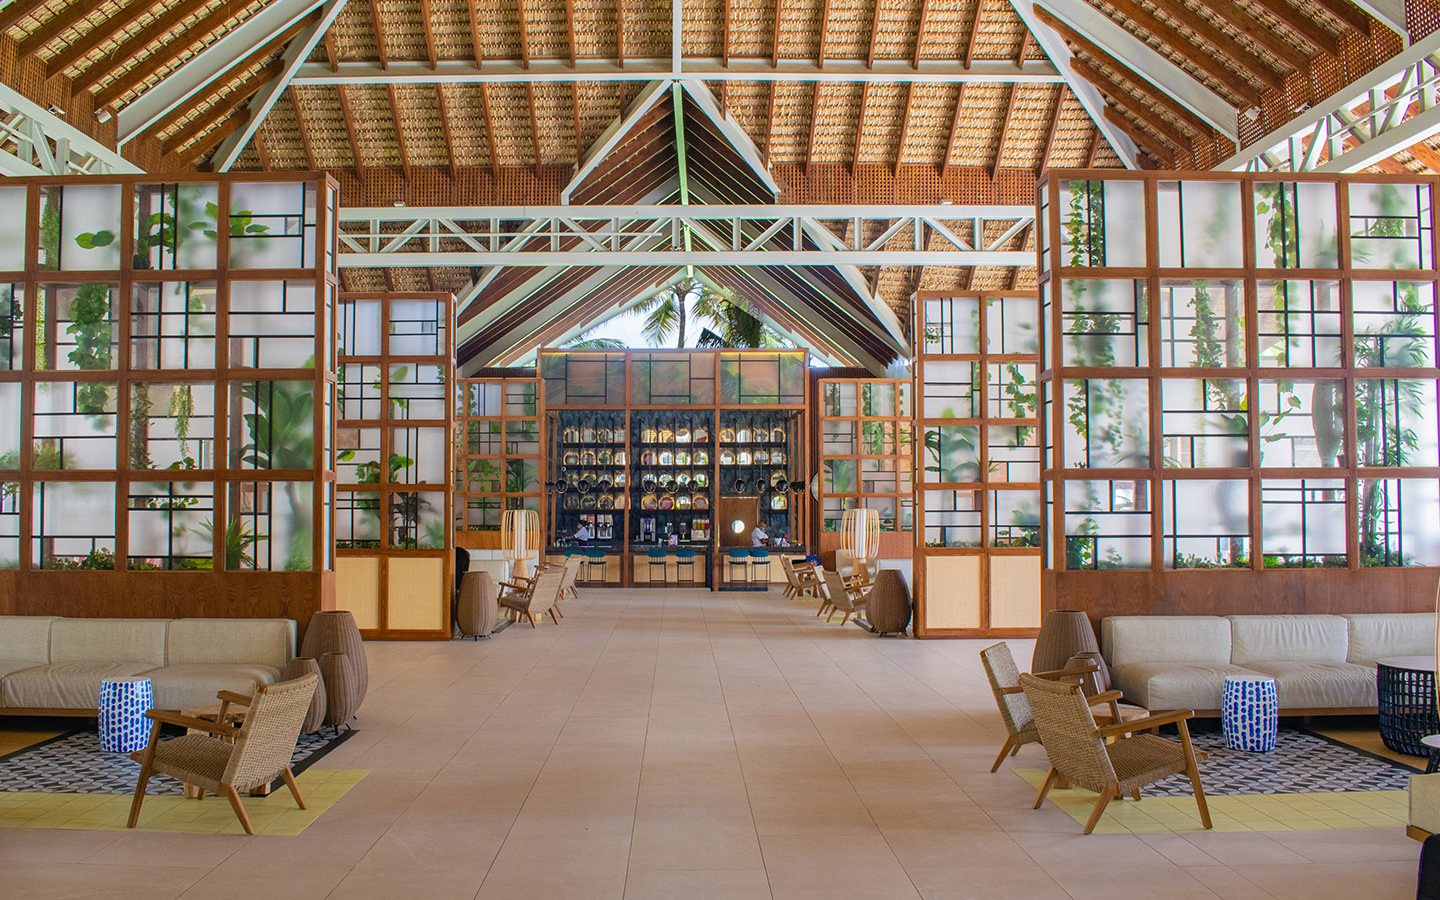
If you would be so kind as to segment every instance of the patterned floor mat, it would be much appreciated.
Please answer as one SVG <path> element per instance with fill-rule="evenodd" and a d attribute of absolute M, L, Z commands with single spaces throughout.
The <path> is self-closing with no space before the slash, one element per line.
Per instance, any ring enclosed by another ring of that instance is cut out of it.
<path fill-rule="evenodd" d="M 101 751 L 98 733 L 90 730 L 77 730 L 23 749 L 0 758 L 0 793 L 133 794 L 141 767 L 125 754 Z M 327 731 L 300 736 L 292 759 L 292 769 L 297 775 L 354 734 L 352 729 L 337 734 Z M 156 776 L 147 785 L 147 795 L 182 795 L 181 783 L 167 776 Z M 162 742 L 184 733 L 177 729 L 173 734 L 162 735 Z"/>
<path fill-rule="evenodd" d="M 1260 753 L 1227 749 L 1219 721 L 1211 720 L 1190 722 L 1190 730 L 1195 748 L 1209 753 L 1209 759 L 1199 767 L 1206 795 L 1224 796 L 1370 791 L 1406 791 L 1410 774 L 1420 771 L 1298 728 L 1281 725 L 1274 752 Z M 1173 776 L 1141 790 L 1144 795 L 1189 796 L 1193 791 L 1185 776 Z M 1174 729 L 1166 727 L 1165 736 L 1175 738 Z"/>

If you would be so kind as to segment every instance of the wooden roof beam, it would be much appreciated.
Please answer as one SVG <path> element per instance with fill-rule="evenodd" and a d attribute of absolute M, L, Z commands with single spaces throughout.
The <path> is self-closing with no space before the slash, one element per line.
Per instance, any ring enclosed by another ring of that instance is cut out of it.
<path fill-rule="evenodd" d="M 376 41 L 378 58 L 382 69 L 388 69 L 389 63 L 378 0 L 369 0 L 372 22 Z"/>
<path fill-rule="evenodd" d="M 124 29 L 139 19 L 156 5 L 156 0 L 132 0 L 130 4 L 98 24 L 83 35 L 79 36 L 46 63 L 46 78 L 52 78 L 67 69 L 114 35 L 122 33 Z M 17 2 L 15 6 L 25 6 Z"/>
<path fill-rule="evenodd" d="M 870 40 L 866 67 L 873 68 L 877 53 L 879 36 L 881 29 L 883 5 L 884 0 L 874 0 L 872 11 Z"/>
<path fill-rule="evenodd" d="M 625 0 L 615 0 L 616 6 L 617 28 L 617 64 L 619 68 L 624 68 L 627 54 L 625 41 L 626 35 Z"/>
<path fill-rule="evenodd" d="M 183 168 L 194 163 L 231 134 L 245 125 L 251 117 L 251 113 L 247 108 L 232 116 L 186 150 L 174 156 L 177 166 Z"/>
<path fill-rule="evenodd" d="M 267 82 L 279 74 L 281 67 L 278 62 L 258 71 L 200 115 L 195 116 L 180 129 L 162 142 L 161 154 L 168 156 L 227 116 L 238 106 L 250 98 Z M 157 130 L 151 133 L 157 138 L 161 132 Z"/>
<path fill-rule="evenodd" d="M 821 106 L 821 98 L 820 94 L 821 82 L 815 82 L 812 97 L 812 108 L 806 158 L 804 172 L 808 176 L 813 162 L 817 143 L 817 135 L 818 118 Z"/>
<path fill-rule="evenodd" d="M 432 70 L 437 69 L 438 63 L 437 51 L 432 18 L 431 0 L 419 0 L 420 13 L 422 20 L 428 61 Z"/>
<path fill-rule="evenodd" d="M 922 0 L 921 4 L 920 17 L 916 33 L 912 65 L 918 70 L 922 54 L 922 50 L 929 24 L 930 14 L 930 0 Z"/>
<path fill-rule="evenodd" d="M 1214 131 L 1205 121 L 1164 93 L 1154 88 L 1149 83 L 1097 48 L 1085 47 L 1086 55 L 1092 55 L 1092 51 L 1102 55 L 1095 57 L 1111 68 L 1125 75 L 1127 81 L 1123 86 L 1103 72 L 1079 57 L 1073 58 L 1070 63 L 1072 71 L 1092 84 L 1098 89 L 1113 96 L 1121 92 L 1147 99 L 1184 123 L 1192 130 L 1205 137 L 1213 137 Z"/>
<path fill-rule="evenodd" d="M 438 115 L 441 123 L 442 135 L 445 146 L 448 164 L 448 171 L 453 181 L 457 176 L 457 166 L 447 101 L 445 95 L 445 86 L 437 84 L 435 88 Z"/>
<path fill-rule="evenodd" d="M 941 177 L 943 178 L 950 168 L 954 149 L 962 121 L 963 106 L 965 97 L 965 84 L 961 82 L 958 86 L 958 93 L 954 113 L 943 159 L 940 168 Z"/>
<path fill-rule="evenodd" d="M 363 180 L 365 167 L 358 142 L 354 119 L 350 106 L 345 87 L 336 87 L 342 114 L 346 127 L 347 135 L 354 159 L 354 165 L 357 176 Z"/>
<path fill-rule="evenodd" d="M 1152 136 L 1124 114 L 1112 107 L 1106 107 L 1104 115 L 1107 119 L 1126 132 L 1129 137 L 1158 160 L 1166 162 L 1172 161 L 1175 156 L 1175 149 L 1161 139 Z"/>
<path fill-rule="evenodd" d="M 853 177 L 859 162 L 862 144 L 866 131 L 866 121 L 869 104 L 871 85 L 867 82 L 862 85 L 862 93 L 857 121 L 855 142 L 852 159 L 850 166 L 850 175 Z"/>
<path fill-rule="evenodd" d="M 481 14 L 478 8 L 478 0 L 467 0 L 470 33 L 472 41 L 472 55 L 477 69 L 483 68 L 484 56 L 484 46 L 480 30 Z"/>
<path fill-rule="evenodd" d="M 777 83 L 771 82 L 769 86 L 765 131 L 765 164 L 768 170 L 773 160 L 773 140 Z"/>
<path fill-rule="evenodd" d="M 79 2 L 64 8 L 16 43 L 16 60 L 33 55 L 63 33 L 82 21 L 97 8 L 95 4 Z M 26 5 L 21 2 L 16 5 Z M 103 24 L 97 27 L 104 28 Z"/>
<path fill-rule="evenodd" d="M 537 177 L 540 175 L 542 166 L 540 145 L 538 138 L 539 133 L 538 118 L 534 96 L 534 83 L 526 83 L 525 92 L 527 103 L 532 141 L 534 170 Z"/>
<path fill-rule="evenodd" d="M 977 0 L 973 16 L 964 58 L 964 65 L 967 70 L 973 65 L 977 43 L 977 38 L 981 15 L 983 11 L 983 2 Z"/>
<path fill-rule="evenodd" d="M 338 57 L 331 31 L 327 29 L 322 39 L 322 43 L 326 54 L 327 62 L 331 71 L 334 72 L 339 72 Z"/>
<path fill-rule="evenodd" d="M 990 174 L 992 181 L 998 177 L 998 173 L 1004 154 L 1005 144 L 1010 130 L 1018 95 L 1018 85 L 1011 84 L 1009 90 L 1009 94 L 1000 133 Z"/>
<path fill-rule="evenodd" d="M 820 25 L 820 37 L 818 50 L 817 67 L 823 69 L 825 64 L 828 49 L 829 25 L 832 0 L 823 0 Z M 727 8 L 730 0 L 726 0 Z"/>
<path fill-rule="evenodd" d="M 126 38 L 100 61 L 92 62 L 71 80 L 71 93 L 86 89 L 122 65 L 146 47 L 185 20 L 203 10 L 209 0 L 186 0 L 152 21 L 138 32 Z M 4 12 L 17 8 L 26 9 L 26 3 L 12 3 Z M 100 36 L 101 41 L 112 36 L 102 28 Z M 0 30 L 7 26 L 0 25 Z"/>
<path fill-rule="evenodd" d="M 1033 35 L 1027 28 L 1023 35 L 1016 55 L 1015 62 L 1016 68 L 1023 66 L 1029 48 L 1033 40 Z"/>
<path fill-rule="evenodd" d="M 296 120 L 296 127 L 300 136 L 308 170 L 315 171 L 317 168 L 310 138 L 310 131 L 306 125 L 296 88 L 292 86 L 287 90 Z"/>
<path fill-rule="evenodd" d="M 1086 155 L 1085 168 L 1093 168 L 1098 158 L 1102 143 L 1102 136 L 1099 128 L 1095 126 L 1092 130 L 1091 140 Z"/>
<path fill-rule="evenodd" d="M 231 14 L 228 7 L 222 6 L 211 11 L 185 30 L 181 37 L 158 48 L 142 62 L 122 74 L 96 94 L 95 104 L 97 109 L 109 104 L 142 83 L 155 71 L 171 66 L 193 45 L 201 41 L 230 20 Z M 112 67 L 105 63 L 94 64 L 76 77 L 71 84 L 72 93 L 88 88 L 144 50 L 188 16 L 180 17 L 173 14 L 162 18 L 169 28 L 157 30 L 160 20 L 125 42 L 109 57 L 118 63 Z M 192 14 L 198 13 L 206 4 L 201 0 L 196 0 L 189 4 L 181 4 Z"/>
<path fill-rule="evenodd" d="M 1214 45 L 1218 50 L 1251 76 L 1277 90 L 1284 90 L 1283 74 L 1209 22 L 1180 3 L 1163 6 L 1166 14 L 1200 37 Z M 1156 16 L 1150 13 L 1132 0 L 1111 0 L 1111 4 L 1127 19 L 1170 45 L 1193 63 L 1199 65 L 1199 59 L 1213 59 L 1208 51 Z M 1230 72 L 1223 64 L 1218 67 Z M 1176 43 L 1176 39 L 1183 40 L 1184 44 Z"/>
<path fill-rule="evenodd" d="M 1432 173 L 1440 174 L 1440 154 L 1423 141 L 1407 148 L 1408 152 L 1424 165 L 1430 169 Z"/>
<path fill-rule="evenodd" d="M 259 129 L 255 134 L 253 141 L 254 146 L 261 165 L 261 170 L 265 172 L 272 172 L 272 164 L 264 129 Z"/>
<path fill-rule="evenodd" d="M 489 84 L 480 84 L 480 91 L 483 116 L 493 177 L 498 175 L 500 166 L 497 151 L 497 144 L 494 131 L 494 120 L 489 95 Z"/>
<path fill-rule="evenodd" d="M 1265 25 L 1231 0 L 1206 0 L 1206 4 L 1210 10 L 1252 40 L 1260 44 L 1287 66 L 1296 71 L 1305 71 L 1310 61 L 1310 55 L 1298 49 L 1280 34 Z"/>
<path fill-rule="evenodd" d="M 1053 114 L 1036 171 L 1037 177 L 1048 168 L 1064 111 L 1065 93 L 1065 86 L 1059 86 L 1056 91 L 1054 114 Z"/>
<path fill-rule="evenodd" d="M 579 86 L 579 82 L 571 82 L 571 90 L 573 125 L 573 131 L 576 165 L 578 166 L 584 158 L 583 148 L 581 142 L 581 124 Z"/>
<path fill-rule="evenodd" d="M 519 31 L 520 35 L 522 64 L 524 68 L 529 68 L 530 62 L 530 49 L 528 23 L 525 12 L 525 0 L 516 0 Z"/>
<path fill-rule="evenodd" d="M 784 6 L 784 0 L 775 0 L 775 5 L 772 50 L 771 61 L 772 69 L 778 68 L 782 35 L 781 25 L 783 20 Z M 679 2 L 679 0 L 672 0 L 672 2 Z"/>
<path fill-rule="evenodd" d="M 1367 14 L 1348 0 L 1312 0 L 1329 13 L 1344 22 L 1347 26 L 1362 34 L 1368 35 L 1371 30 L 1371 21 Z"/>
<path fill-rule="evenodd" d="M 1284 0 L 1253 0 L 1257 5 L 1263 8 L 1321 50 L 1333 56 L 1340 56 L 1340 42 L 1324 28 Z"/>
<path fill-rule="evenodd" d="M 394 125 L 397 142 L 397 147 L 403 171 L 407 180 L 411 177 L 411 166 L 403 128 L 395 86 L 391 83 L 387 88 L 387 95 Z"/>
<path fill-rule="evenodd" d="M 894 176 L 898 177 L 901 165 L 904 159 L 907 141 L 909 136 L 916 85 L 912 83 L 908 87 L 900 137 L 898 143 L 893 171 Z"/>
<path fill-rule="evenodd" d="M 36 11 L 32 4 L 21 2 L 12 2 L 0 11 L 0 31 L 7 30 L 29 14 Z"/>
<path fill-rule="evenodd" d="M 565 10 L 567 38 L 569 53 L 569 62 L 572 69 L 576 67 L 577 57 L 577 45 L 574 14 L 574 0 L 565 0 Z"/>
<path fill-rule="evenodd" d="M 1149 33 L 1182 57 L 1193 66 L 1210 76 L 1237 96 L 1244 98 L 1253 96 L 1255 92 L 1254 86 L 1237 74 L 1227 65 L 1180 31 L 1127 0 L 1115 0 L 1114 7 L 1127 21 L 1112 20 L 1117 25 L 1128 30 L 1138 27 Z M 1265 81 L 1270 87 L 1283 88 L 1283 79 L 1274 78 L 1272 73 L 1273 81 Z"/>

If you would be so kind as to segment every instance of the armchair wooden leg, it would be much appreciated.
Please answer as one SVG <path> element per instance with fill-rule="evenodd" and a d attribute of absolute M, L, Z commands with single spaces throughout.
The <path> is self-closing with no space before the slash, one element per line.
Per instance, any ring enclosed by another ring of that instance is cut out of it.
<path fill-rule="evenodd" d="M 1046 778 L 1039 791 L 1035 802 L 1031 809 L 1039 809 L 1042 805 L 1048 793 L 1058 776 L 1057 770 L 1052 766 L 1048 772 Z"/>
<path fill-rule="evenodd" d="M 148 781 L 151 776 L 154 756 L 162 724 L 159 720 L 153 720 L 151 732 L 145 751 L 129 818 L 127 827 L 132 828 L 136 827 L 143 802 Z"/>
<path fill-rule="evenodd" d="M 1097 799 L 1089 819 L 1082 834 L 1091 834 L 1101 817 L 1110 800 L 1119 796 L 1118 786 L 1111 785 L 1105 788 Z"/>
<path fill-rule="evenodd" d="M 527 610 L 525 614 L 533 628 L 537 628 L 536 620 L 531 612 Z"/>
<path fill-rule="evenodd" d="M 1132 795 L 1133 799 L 1137 802 L 1141 802 L 1141 794 L 1139 788 L 1132 789 Z"/>
<path fill-rule="evenodd" d="M 561 618 L 563 618 L 563 613 L 559 611 L 559 609 L 556 605 L 551 607 L 553 613 L 557 615 Z"/>
<path fill-rule="evenodd" d="M 992 773 L 996 772 L 1006 756 L 1014 750 L 1019 748 L 1014 743 L 1014 735 L 1007 737 L 990 771 Z"/>
<path fill-rule="evenodd" d="M 1195 754 L 1188 728 L 1188 723 L 1182 719 L 1177 723 L 1182 740 L 1182 746 L 1187 764 L 1186 773 L 1191 783 L 1203 827 L 1207 829 L 1212 828 L 1211 820 L 1199 776 Z"/>
<path fill-rule="evenodd" d="M 242 825 L 246 833 L 253 835 L 254 833 L 252 826 L 239 796 L 234 787 L 227 785 L 222 785 L 221 789 L 225 793 Z"/>
<path fill-rule="evenodd" d="M 282 773 L 285 782 L 300 809 L 305 809 L 307 808 L 297 784 L 291 768 L 287 766 Z"/>
<path fill-rule="evenodd" d="M 552 606 L 549 611 L 552 617 L 553 622 L 558 625 L 559 623 L 559 619 L 556 608 Z"/>

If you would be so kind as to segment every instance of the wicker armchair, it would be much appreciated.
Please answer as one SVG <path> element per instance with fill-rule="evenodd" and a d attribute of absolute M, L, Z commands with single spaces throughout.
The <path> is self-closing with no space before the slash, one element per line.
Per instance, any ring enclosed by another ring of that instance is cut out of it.
<path fill-rule="evenodd" d="M 981 650 L 980 655 L 993 694 L 1008 734 L 990 771 L 995 773 L 1007 755 L 1014 756 L 1024 744 L 1041 741 L 1028 701 L 1020 684 L 1020 673 L 1008 645 L 1004 641 Z M 1035 673 L 1037 677 L 1049 680 L 1081 680 L 1093 670 L 1093 666 L 1077 666 L 1051 672 Z M 1086 699 L 1093 705 L 1103 704 L 1110 708 L 1112 717 L 1107 717 L 1107 722 L 1120 722 L 1116 705 L 1122 694 L 1118 691 L 1098 692 Z"/>
<path fill-rule="evenodd" d="M 548 612 L 558 625 L 559 617 L 555 604 L 558 599 L 566 570 L 557 566 L 541 571 L 533 580 L 522 580 L 522 583 L 501 582 L 505 589 L 498 601 L 500 607 L 511 611 L 517 619 L 522 615 L 528 619 L 532 627 L 536 627 L 536 615 L 542 616 Z"/>
<path fill-rule="evenodd" d="M 1033 808 L 1039 808 L 1057 779 L 1064 778 L 1072 785 L 1099 794 L 1083 833 L 1091 834 L 1109 802 L 1129 792 L 1138 802 L 1141 787 L 1178 773 L 1185 773 L 1191 782 L 1203 827 L 1212 828 L 1186 721 L 1194 715 L 1193 710 L 1179 710 L 1103 727 L 1097 725 L 1079 685 L 1056 682 L 1021 673 L 1020 681 L 1051 765 Z M 1151 734 L 1134 733 L 1171 723 L 1178 724 L 1180 743 Z M 1107 745 L 1107 738 L 1117 739 Z"/>
<path fill-rule="evenodd" d="M 563 567 L 564 576 L 560 588 L 560 596 L 562 599 L 567 591 L 575 600 L 579 598 L 576 580 L 579 570 L 584 561 L 584 557 L 578 556 L 567 557 Z"/>
<path fill-rule="evenodd" d="M 306 807 L 289 764 L 320 677 L 312 672 L 294 680 L 258 686 L 253 698 L 223 690 L 216 695 L 222 704 L 215 722 L 188 717 L 173 711 L 151 710 L 145 714 L 154 722 L 146 749 L 131 754 L 131 758 L 142 765 L 127 827 L 136 827 L 151 775 L 166 774 L 197 788 L 200 799 L 208 791 L 226 796 L 248 835 L 254 832 L 239 795 L 282 776 L 300 809 Z M 190 734 L 159 743 L 161 726 L 168 723 L 207 733 Z M 237 729 L 225 719 L 231 703 L 248 707 L 243 725 Z"/>
<path fill-rule="evenodd" d="M 831 608 L 830 612 L 826 617 L 827 623 L 833 616 L 834 612 L 843 612 L 842 625 L 846 624 L 852 615 L 858 617 L 865 607 L 869 584 L 864 583 L 859 576 L 842 577 L 839 573 L 827 570 L 824 574 L 823 588 Z"/>
<path fill-rule="evenodd" d="M 787 583 L 783 593 L 786 597 L 795 598 L 806 595 L 819 596 L 821 581 L 815 570 L 814 564 L 808 561 L 802 561 L 797 563 L 789 557 L 781 556 L 780 561 Z"/>

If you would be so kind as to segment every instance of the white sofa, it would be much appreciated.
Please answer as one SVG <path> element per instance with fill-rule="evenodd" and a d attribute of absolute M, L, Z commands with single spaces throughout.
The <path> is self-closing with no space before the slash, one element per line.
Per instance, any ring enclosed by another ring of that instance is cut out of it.
<path fill-rule="evenodd" d="M 257 684 L 276 682 L 296 650 L 296 621 L 289 619 L 122 619 L 0 616 L 0 714 L 96 715 L 100 681 L 106 677 L 143 676 L 153 680 L 155 708 L 172 709 L 214 703 L 217 691 L 229 690 L 250 695 Z"/>
<path fill-rule="evenodd" d="M 1126 700 L 1149 709 L 1191 708 L 1202 714 L 1219 715 L 1226 675 L 1264 674 L 1275 678 L 1281 714 L 1375 713 L 1377 704 L 1374 660 L 1394 656 L 1434 654 L 1436 619 L 1432 613 L 1344 615 L 1130 616 L 1104 618 L 1101 623 L 1101 651 L 1109 668 L 1113 687 L 1124 692 Z"/>

